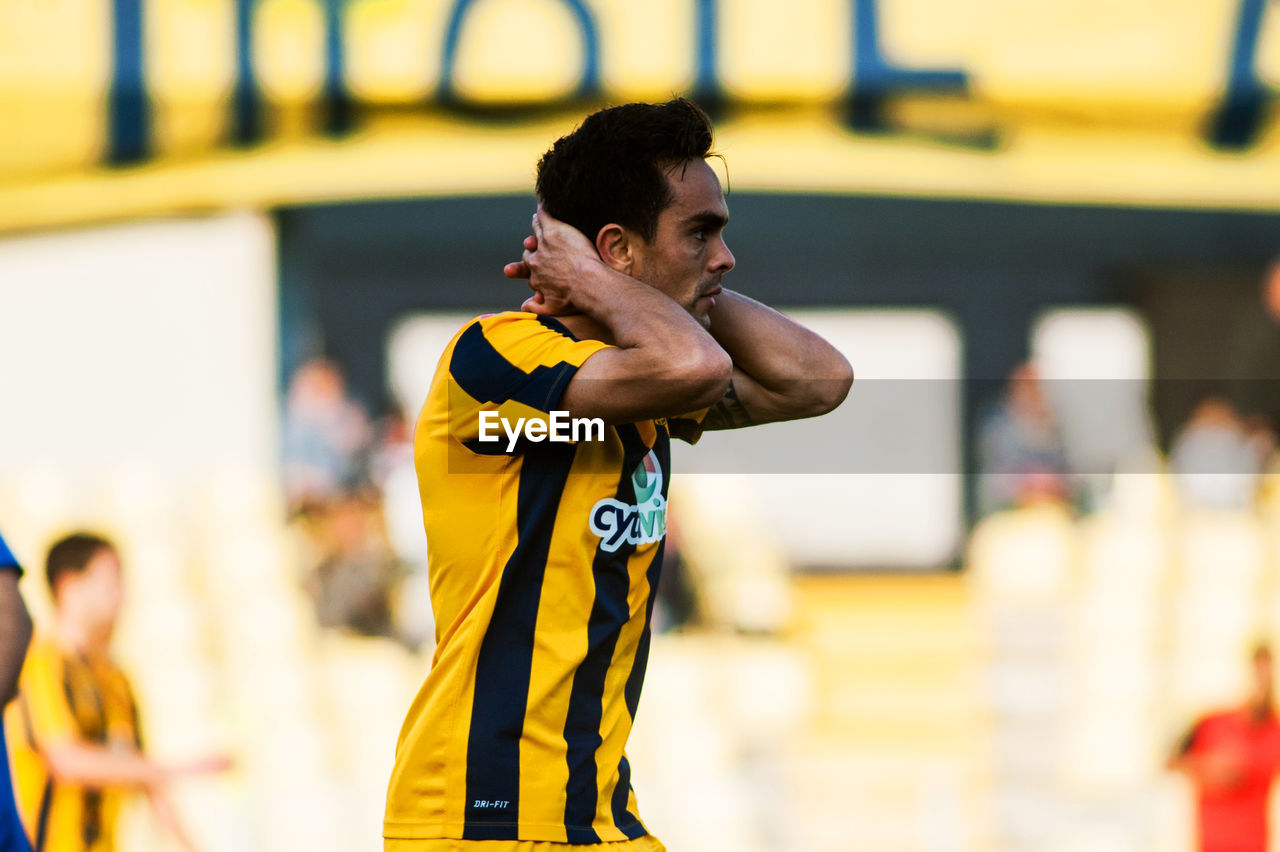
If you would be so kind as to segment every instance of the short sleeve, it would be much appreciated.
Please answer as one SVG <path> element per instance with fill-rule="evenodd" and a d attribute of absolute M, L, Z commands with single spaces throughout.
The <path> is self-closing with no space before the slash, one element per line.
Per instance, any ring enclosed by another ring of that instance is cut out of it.
<path fill-rule="evenodd" d="M 667 418 L 667 425 L 668 433 L 672 438 L 677 438 L 689 444 L 696 444 L 703 434 L 702 421 L 710 410 L 709 407 L 693 412 Z"/>
<path fill-rule="evenodd" d="M 1181 737 L 1175 747 L 1175 755 L 1182 756 L 1189 754 L 1195 749 L 1197 738 L 1200 728 L 1200 724 L 1196 723 L 1186 730 Z"/>
<path fill-rule="evenodd" d="M 79 737 L 79 731 L 67 699 L 63 660 L 52 643 L 44 642 L 32 647 L 22 673 L 19 690 L 25 733 L 34 749 L 41 750 L 51 744 L 72 741 Z"/>
<path fill-rule="evenodd" d="M 480 413 L 491 411 L 503 419 L 545 419 L 557 408 L 567 386 L 583 363 L 609 345 L 597 340 L 580 340 L 555 319 L 528 313 L 510 312 L 477 319 L 465 327 L 456 338 L 448 362 L 450 435 L 472 449 L 479 449 L 476 443 L 480 435 Z M 505 447 L 505 439 L 492 446 Z"/>
<path fill-rule="evenodd" d="M 22 570 L 16 558 L 5 542 L 2 535 L 0 537 L 0 569 L 16 570 L 21 576 Z"/>

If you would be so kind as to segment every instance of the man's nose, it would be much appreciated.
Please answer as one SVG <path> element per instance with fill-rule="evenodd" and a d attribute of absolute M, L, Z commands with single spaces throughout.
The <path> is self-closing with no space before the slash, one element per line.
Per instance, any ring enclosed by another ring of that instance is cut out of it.
<path fill-rule="evenodd" d="M 725 242 L 721 241 L 721 249 L 716 258 L 716 262 L 713 268 L 725 272 L 729 271 L 734 267 L 736 262 L 734 256 Z"/>

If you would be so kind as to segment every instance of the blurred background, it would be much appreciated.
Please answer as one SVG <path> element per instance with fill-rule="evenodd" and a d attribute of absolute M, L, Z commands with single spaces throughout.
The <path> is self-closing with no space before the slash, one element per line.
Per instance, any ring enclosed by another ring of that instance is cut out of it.
<path fill-rule="evenodd" d="M 645 698 L 629 750 L 645 822 L 671 849 L 1190 852 L 1195 841 L 1193 788 L 1165 762 L 1196 717 L 1247 698 L 1251 643 L 1280 637 L 1280 481 L 1272 474 L 1280 398 L 1280 154 L 1280 5 L 1266 0 L 791 0 L 5 0 L 0 18 L 0 528 L 28 569 L 24 594 L 47 617 L 41 564 L 56 535 L 87 526 L 119 541 L 128 592 L 115 652 L 135 683 L 150 753 L 172 761 L 221 749 L 237 758 L 232 772 L 175 787 L 180 813 L 205 850 L 375 850 L 398 727 L 430 664 L 433 634 L 411 443 L 413 424 L 443 344 L 469 316 L 518 306 L 526 291 L 500 274 L 528 231 L 534 163 L 544 149 L 601 104 L 692 95 L 714 116 L 731 211 L 732 286 L 808 321 L 847 354 L 859 378 L 842 410 L 820 421 L 713 435 L 677 457 L 670 547 Z M 121 849 L 166 849 L 169 841 L 140 806 L 127 814 Z"/>

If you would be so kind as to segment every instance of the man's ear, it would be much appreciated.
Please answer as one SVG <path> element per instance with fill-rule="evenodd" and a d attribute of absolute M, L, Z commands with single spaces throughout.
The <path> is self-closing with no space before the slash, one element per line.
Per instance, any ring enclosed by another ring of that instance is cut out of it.
<path fill-rule="evenodd" d="M 595 245 L 602 260 L 609 266 L 626 274 L 630 274 L 635 263 L 634 244 L 634 237 L 628 230 L 617 224 L 607 224 L 598 232 Z"/>

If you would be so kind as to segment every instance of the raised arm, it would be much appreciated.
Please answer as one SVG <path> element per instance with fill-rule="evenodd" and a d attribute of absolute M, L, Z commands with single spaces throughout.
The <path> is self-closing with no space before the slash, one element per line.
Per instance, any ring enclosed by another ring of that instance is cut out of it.
<path fill-rule="evenodd" d="M 113 787 L 121 786 L 135 788 L 150 789 L 164 784 L 170 776 L 166 770 L 136 750 L 105 746 L 76 739 L 46 744 L 43 752 L 50 774 L 59 781 L 92 788 Z"/>
<path fill-rule="evenodd" d="M 180 763 L 162 764 L 147 757 L 140 748 L 136 732 L 136 712 L 131 711 L 128 722 L 135 731 L 128 739 L 121 733 L 110 743 L 94 742 L 85 737 L 76 719 L 66 686 L 67 680 L 61 650 L 46 645 L 35 650 L 21 681 L 22 724 L 17 727 L 30 746 L 39 753 L 51 775 L 59 781 L 88 788 L 121 787 L 152 789 L 181 776 L 223 771 L 230 763 L 225 757 L 217 755 Z M 107 726 L 123 725 L 125 716 L 110 711 Z"/>
<path fill-rule="evenodd" d="M 93 789 L 126 787 L 141 790 L 146 793 L 159 823 L 172 833 L 180 849 L 192 852 L 197 848 L 175 811 L 168 796 L 168 783 L 182 776 L 221 772 L 231 764 L 226 758 L 218 756 L 167 766 L 157 764 L 135 749 L 104 746 L 79 740 L 68 740 L 45 748 L 44 754 L 51 776 L 62 782 Z"/>
<path fill-rule="evenodd" d="M 766 305 L 732 291 L 723 290 L 711 312 L 710 333 L 733 360 L 734 368 L 731 383 L 723 398 L 716 403 L 701 422 L 704 429 L 729 429 L 770 422 L 819 416 L 836 408 L 847 396 L 854 378 L 850 364 L 828 341 Z"/>
<path fill-rule="evenodd" d="M 506 265 L 507 277 L 528 279 L 535 292 L 524 304 L 524 310 L 558 316 L 569 322 L 580 312 L 610 327 L 620 346 L 632 347 L 627 353 L 600 353 L 586 362 L 566 393 L 566 399 L 587 408 L 609 399 L 612 392 L 626 403 L 612 418 L 619 420 L 684 413 L 710 408 L 701 425 L 707 429 L 725 429 L 821 415 L 839 406 L 849 392 L 854 374 L 847 360 L 823 338 L 765 305 L 727 289 L 716 294 L 707 334 L 688 312 L 657 291 L 608 266 L 600 257 L 608 246 L 593 247 L 578 231 L 541 213 L 534 220 L 535 236 L 526 239 L 524 261 Z M 723 224 L 707 226 L 708 236 L 718 236 Z M 696 394 L 687 376 L 700 376 Z M 662 393 L 662 399 L 642 404 L 653 393 Z"/>
<path fill-rule="evenodd" d="M 88 787 L 104 787 L 123 786 L 153 790 L 181 777 L 219 773 L 231 767 L 230 759 L 222 755 L 212 755 L 179 763 L 161 764 L 149 758 L 138 749 L 116 745 L 106 746 L 76 738 L 65 738 L 46 745 L 42 750 L 51 774 L 60 781 Z"/>
<path fill-rule="evenodd" d="M 545 315 L 557 315 L 576 332 L 584 332 L 614 344 L 586 359 L 566 388 L 560 404 L 574 417 L 599 417 L 610 423 L 624 423 L 684 413 L 710 406 L 725 395 L 733 366 L 731 358 L 688 312 L 663 293 L 608 266 L 586 238 L 574 228 L 541 213 L 534 218 L 535 251 L 526 250 L 523 263 L 508 266 L 510 277 L 531 276 L 539 291 L 524 304 L 525 310 Z"/>

